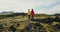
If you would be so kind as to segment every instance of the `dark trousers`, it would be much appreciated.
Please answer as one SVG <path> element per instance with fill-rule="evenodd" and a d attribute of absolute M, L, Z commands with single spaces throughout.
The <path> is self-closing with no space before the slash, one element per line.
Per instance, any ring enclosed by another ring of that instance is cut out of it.
<path fill-rule="evenodd" d="M 28 19 L 30 19 L 30 15 L 28 15 Z"/>
<path fill-rule="evenodd" d="M 31 16 L 31 20 L 33 20 L 34 16 Z"/>

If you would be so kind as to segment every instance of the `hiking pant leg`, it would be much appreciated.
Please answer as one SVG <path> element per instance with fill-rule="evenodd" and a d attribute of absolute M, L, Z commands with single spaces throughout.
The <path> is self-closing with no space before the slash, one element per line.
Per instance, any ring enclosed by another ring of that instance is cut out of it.
<path fill-rule="evenodd" d="M 30 19 L 30 15 L 28 15 L 28 19 Z"/>
<path fill-rule="evenodd" d="M 33 19 L 34 15 L 33 17 L 32 15 L 32 21 Z"/>

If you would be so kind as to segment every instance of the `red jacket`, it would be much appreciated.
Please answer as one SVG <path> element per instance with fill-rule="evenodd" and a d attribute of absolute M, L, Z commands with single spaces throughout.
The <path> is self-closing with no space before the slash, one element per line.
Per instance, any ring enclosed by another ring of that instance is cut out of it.
<path fill-rule="evenodd" d="M 31 12 L 31 16 L 34 16 L 34 10 L 32 8 Z"/>

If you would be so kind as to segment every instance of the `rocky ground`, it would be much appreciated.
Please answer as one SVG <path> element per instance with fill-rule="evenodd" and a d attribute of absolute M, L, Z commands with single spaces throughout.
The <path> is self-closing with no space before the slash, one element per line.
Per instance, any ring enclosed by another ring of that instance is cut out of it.
<path fill-rule="evenodd" d="M 23 16 L 25 17 L 19 16 L 15 17 L 12 17 L 8 18 L 0 19 L 0 32 L 60 32 L 60 18 L 59 17 L 51 18 L 40 19 L 36 19 L 30 20 L 26 18 L 28 17 Z"/>

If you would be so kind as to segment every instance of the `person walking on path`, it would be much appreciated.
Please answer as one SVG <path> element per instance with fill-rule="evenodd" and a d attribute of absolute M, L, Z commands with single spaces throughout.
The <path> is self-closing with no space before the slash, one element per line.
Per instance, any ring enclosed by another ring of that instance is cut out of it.
<path fill-rule="evenodd" d="M 34 16 L 34 10 L 32 8 L 31 13 L 31 20 L 33 20 Z"/>
<path fill-rule="evenodd" d="M 28 19 L 30 19 L 30 9 L 28 9 Z"/>

